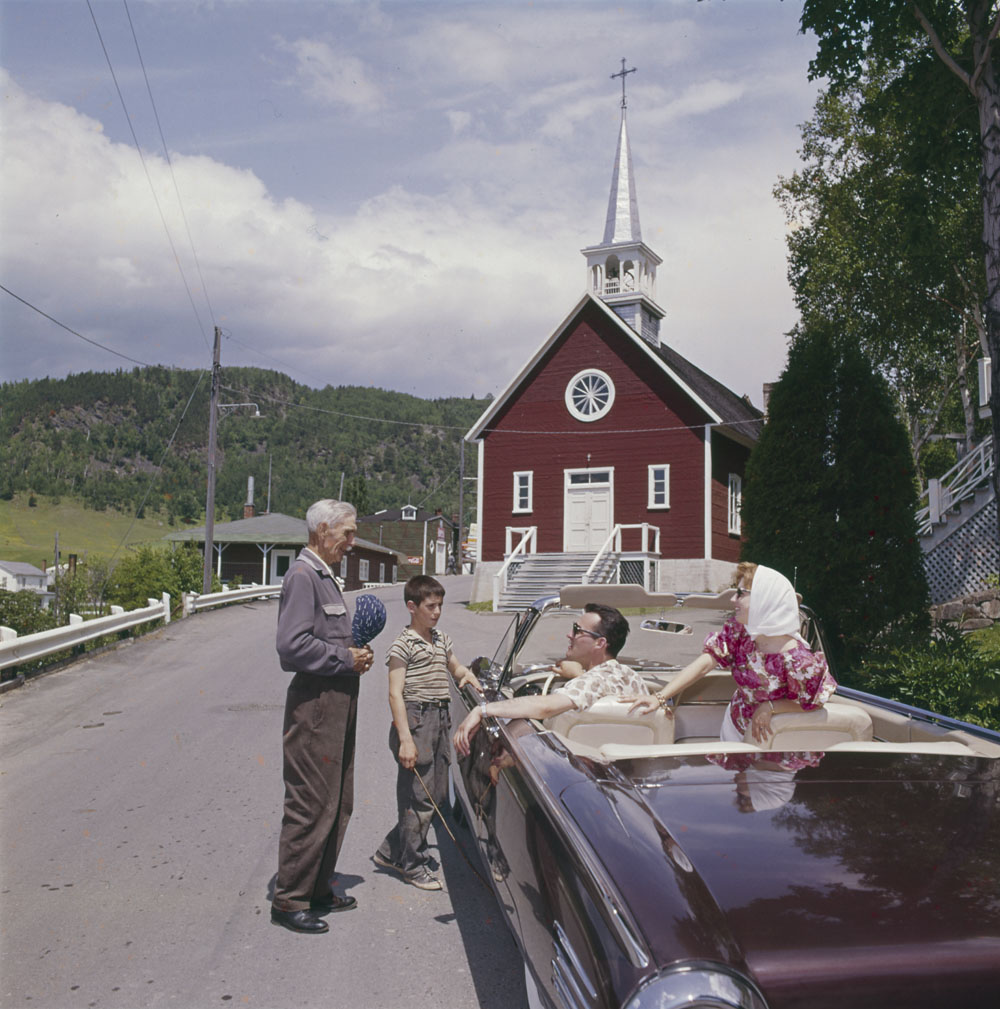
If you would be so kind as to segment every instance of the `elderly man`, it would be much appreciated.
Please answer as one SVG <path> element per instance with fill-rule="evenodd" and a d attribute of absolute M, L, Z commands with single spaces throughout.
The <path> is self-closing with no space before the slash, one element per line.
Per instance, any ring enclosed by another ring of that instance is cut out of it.
<path fill-rule="evenodd" d="M 565 656 L 559 666 L 564 675 L 571 677 L 566 684 L 547 695 L 538 695 L 480 703 L 463 721 L 454 735 L 454 746 L 460 757 L 469 755 L 471 739 L 485 715 L 510 718 L 546 718 L 570 709 L 586 710 L 600 697 L 612 695 L 626 697 L 649 693 L 645 683 L 631 668 L 618 662 L 616 657 L 625 643 L 629 630 L 628 622 L 616 608 L 589 602 L 578 621 L 573 623 Z"/>
<path fill-rule="evenodd" d="M 305 515 L 310 540 L 284 576 L 278 615 L 276 645 L 282 670 L 295 673 L 287 691 L 283 739 L 284 811 L 279 843 L 279 864 L 271 910 L 271 921 L 299 933 L 321 933 L 329 930 L 321 915 L 355 908 L 356 898 L 333 894 L 331 881 L 353 806 L 353 769 L 359 676 L 372 666 L 372 649 L 353 647 L 350 619 L 334 569 L 351 548 L 356 531 L 356 509 L 348 503 L 327 499 L 313 503 Z"/>

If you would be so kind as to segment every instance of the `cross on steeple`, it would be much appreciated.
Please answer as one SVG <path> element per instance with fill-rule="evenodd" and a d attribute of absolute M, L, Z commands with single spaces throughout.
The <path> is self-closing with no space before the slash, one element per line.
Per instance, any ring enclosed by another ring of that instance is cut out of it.
<path fill-rule="evenodd" d="M 620 72 L 611 75 L 611 80 L 620 77 L 622 80 L 622 96 L 621 107 L 624 111 L 627 106 L 625 87 L 627 74 L 636 72 L 637 68 L 625 69 L 626 59 L 622 58 L 621 62 L 622 68 Z"/>

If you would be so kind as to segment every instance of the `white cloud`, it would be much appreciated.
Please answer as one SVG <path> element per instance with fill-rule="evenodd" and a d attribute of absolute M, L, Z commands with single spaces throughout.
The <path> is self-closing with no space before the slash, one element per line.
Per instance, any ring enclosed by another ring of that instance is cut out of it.
<path fill-rule="evenodd" d="M 783 220 L 769 193 L 778 173 L 793 171 L 799 113 L 781 116 L 780 97 L 803 85 L 803 72 L 741 38 L 723 54 L 705 24 L 730 25 L 736 5 L 690 5 L 502 4 L 283 5 L 258 38 L 271 41 L 272 70 L 257 81 L 266 40 L 245 65 L 246 95 L 229 93 L 233 107 L 246 106 L 245 120 L 202 123 L 190 109 L 189 144 L 171 158 L 216 321 L 236 338 L 224 348 L 224 363 L 275 364 L 243 351 L 235 339 L 278 359 L 295 379 L 313 384 L 371 383 L 426 395 L 497 393 L 583 293 L 586 267 L 578 249 L 601 239 L 618 120 L 618 82 L 608 79 L 623 52 L 641 71 L 629 80 L 629 121 L 645 240 L 662 256 L 658 300 L 668 312 L 663 331 L 678 350 L 759 404 L 761 382 L 776 378 L 784 362 L 784 332 L 794 320 L 784 273 Z M 0 264 L 8 286 L 68 325 L 144 360 L 203 367 L 208 356 L 135 149 L 108 138 L 98 120 L 4 80 Z M 7 376 L 58 374 L 119 364 L 3 296 L 2 371 Z M 146 152 L 146 161 L 207 337 L 212 323 L 163 157 Z M 320 183 L 311 197 L 288 198 L 306 161 Z M 738 142 L 730 134 L 733 124 L 753 123 Z M 318 18 L 308 26 L 296 16 L 307 9 Z M 246 4 L 247 20 L 265 5 Z"/>
<path fill-rule="evenodd" d="M 382 90 L 372 78 L 367 66 L 354 55 L 320 40 L 301 38 L 294 41 L 277 39 L 277 49 L 293 55 L 295 62 L 294 74 L 287 83 L 298 87 L 311 99 L 321 105 L 341 106 L 360 114 L 376 112 L 385 105 Z"/>

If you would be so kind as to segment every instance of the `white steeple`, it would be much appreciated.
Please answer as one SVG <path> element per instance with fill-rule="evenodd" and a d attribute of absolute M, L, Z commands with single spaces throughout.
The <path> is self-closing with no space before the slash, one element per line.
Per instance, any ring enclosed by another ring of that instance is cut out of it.
<path fill-rule="evenodd" d="M 587 260 L 589 290 L 608 304 L 617 314 L 650 343 L 659 345 L 659 323 L 665 314 L 655 301 L 656 268 L 662 261 L 642 240 L 633 167 L 627 129 L 625 85 L 626 75 L 635 72 L 636 67 L 626 70 L 623 58 L 621 71 L 610 76 L 622 78 L 621 122 L 613 170 L 604 234 L 601 244 L 580 250 Z"/>
<path fill-rule="evenodd" d="M 623 107 L 617 151 L 612 174 L 612 180 L 603 240 L 603 244 L 610 244 L 628 242 L 641 242 L 641 232 L 631 155 L 628 137 L 626 115 Z"/>

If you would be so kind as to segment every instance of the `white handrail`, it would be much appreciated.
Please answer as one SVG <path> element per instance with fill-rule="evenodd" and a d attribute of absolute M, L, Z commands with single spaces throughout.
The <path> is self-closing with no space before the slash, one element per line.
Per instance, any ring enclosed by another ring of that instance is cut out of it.
<path fill-rule="evenodd" d="M 634 524 L 616 524 L 609 536 L 598 551 L 582 579 L 583 584 L 590 584 L 591 577 L 603 562 L 607 553 L 611 552 L 612 543 L 614 543 L 614 552 L 621 554 L 621 534 L 623 530 L 636 529 L 642 529 L 642 546 L 640 552 L 644 554 L 653 553 L 659 555 L 659 547 L 660 531 L 659 527 L 645 522 Z M 649 534 L 651 530 L 654 534 L 654 544 L 651 552 L 649 543 Z"/>
<path fill-rule="evenodd" d="M 205 594 L 201 594 L 193 592 L 182 594 L 183 616 L 188 616 L 192 613 L 233 602 L 257 598 L 268 598 L 280 595 L 281 589 L 281 584 L 260 585 L 256 584 L 229 589 L 225 587 L 220 592 Z"/>
<path fill-rule="evenodd" d="M 112 615 L 85 622 L 78 614 L 70 614 L 70 624 L 48 630 L 21 636 L 11 628 L 0 628 L 0 668 L 6 668 L 74 647 L 95 638 L 125 630 L 143 623 L 162 619 L 166 623 L 170 623 L 170 595 L 164 592 L 160 601 L 149 598 L 147 607 L 125 612 L 120 606 L 112 606 Z"/>
<path fill-rule="evenodd" d="M 506 584 L 507 571 L 512 561 L 522 554 L 527 555 L 527 547 L 529 540 L 533 547 L 536 545 L 537 527 L 531 526 L 524 530 L 520 541 L 515 549 L 511 551 L 501 568 L 493 577 L 493 610 L 498 612 L 500 595 Z"/>
<path fill-rule="evenodd" d="M 993 471 L 992 435 L 988 437 L 939 478 L 929 480 L 928 485 L 921 495 L 919 500 L 927 499 L 927 503 L 916 512 L 918 534 L 928 535 L 934 525 L 941 522 L 943 515 L 951 508 L 974 495 L 976 490 L 989 478 Z"/>

